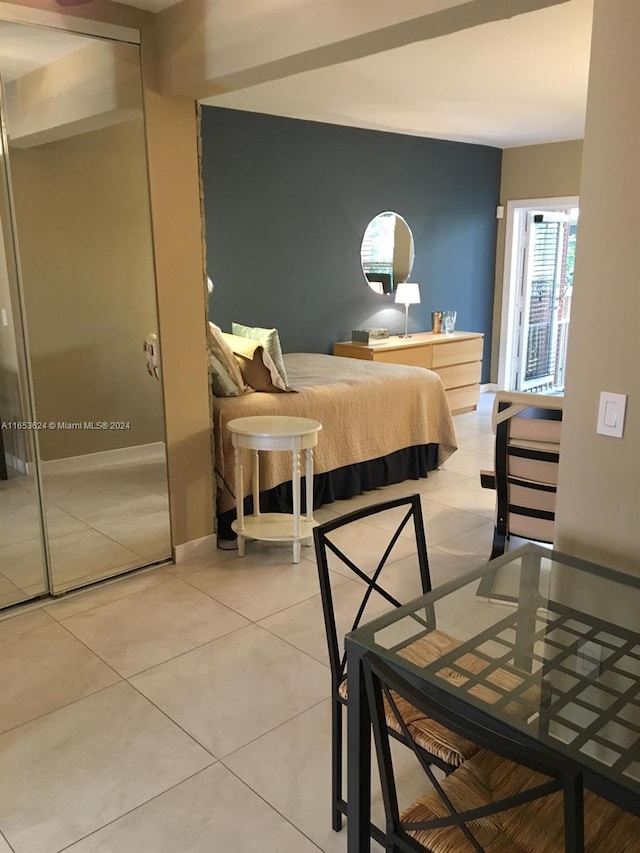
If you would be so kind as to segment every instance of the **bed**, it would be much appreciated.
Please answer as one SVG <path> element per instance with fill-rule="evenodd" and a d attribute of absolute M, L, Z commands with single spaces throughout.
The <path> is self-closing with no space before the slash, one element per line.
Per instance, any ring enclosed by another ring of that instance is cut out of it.
<path fill-rule="evenodd" d="M 378 363 L 314 353 L 290 353 L 283 356 L 289 383 L 296 393 L 250 393 L 237 397 L 213 398 L 213 424 L 217 497 L 218 534 L 221 539 L 234 537 L 229 528 L 235 516 L 234 454 L 227 423 L 234 418 L 258 415 L 283 415 L 313 418 L 324 425 L 314 455 L 314 507 L 405 479 L 423 477 L 447 459 L 457 448 L 455 430 L 443 385 L 437 374 L 421 368 Z M 290 453 L 260 454 L 261 511 L 291 511 L 291 464 Z M 252 512 L 249 465 L 245 469 L 244 495 L 246 512 Z"/>

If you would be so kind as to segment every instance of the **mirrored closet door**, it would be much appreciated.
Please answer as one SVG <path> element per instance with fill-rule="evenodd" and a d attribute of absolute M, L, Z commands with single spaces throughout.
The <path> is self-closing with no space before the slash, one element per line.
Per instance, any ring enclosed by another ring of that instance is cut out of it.
<path fill-rule="evenodd" d="M 45 554 L 34 433 L 28 426 L 34 419 L 27 378 L 27 362 L 25 350 L 23 312 L 18 284 L 17 262 L 10 216 L 6 149 L 3 144 L 6 137 L 4 131 L 0 136 L 0 437 L 0 608 L 47 593 L 49 587 Z"/>
<path fill-rule="evenodd" d="M 162 384 L 147 372 L 142 341 L 158 328 L 147 172 L 139 46 L 0 20 L 0 69 L 6 174 L 1 211 L 7 269 L 11 268 L 10 249 L 15 245 L 15 273 L 0 284 L 0 308 L 8 322 L 0 327 L 0 418 L 8 478 L 0 481 L 0 604 L 5 603 L 2 584 L 10 583 L 26 598 L 48 591 L 55 594 L 171 557 Z M 36 430 L 12 428 L 18 420 L 35 422 Z"/>

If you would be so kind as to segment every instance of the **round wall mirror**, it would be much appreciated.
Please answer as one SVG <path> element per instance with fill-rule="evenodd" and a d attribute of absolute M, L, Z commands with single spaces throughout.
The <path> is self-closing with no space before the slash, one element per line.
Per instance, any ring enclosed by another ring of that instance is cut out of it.
<path fill-rule="evenodd" d="M 379 214 L 370 222 L 365 231 L 361 247 L 361 261 L 363 273 L 371 289 L 380 294 L 392 294 L 399 283 L 408 280 L 414 261 L 414 244 L 412 232 L 403 217 L 393 211 L 386 211 Z"/>

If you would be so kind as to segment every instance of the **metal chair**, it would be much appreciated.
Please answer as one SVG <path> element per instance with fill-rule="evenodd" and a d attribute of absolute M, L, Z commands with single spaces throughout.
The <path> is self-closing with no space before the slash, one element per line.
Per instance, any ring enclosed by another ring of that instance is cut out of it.
<path fill-rule="evenodd" d="M 389 559 L 403 532 L 412 530 L 415 549 L 415 570 L 419 575 L 419 588 L 410 597 L 431 591 L 431 583 L 420 499 L 419 494 L 391 500 L 361 509 L 320 525 L 313 530 L 331 672 L 332 689 L 332 826 L 337 832 L 342 826 L 342 816 L 347 813 L 347 804 L 342 796 L 342 712 L 348 698 L 346 663 L 343 640 L 338 638 L 333 590 L 330 582 L 329 555 L 333 556 L 358 579 L 363 582 L 361 600 L 350 628 L 354 631 L 362 621 L 367 607 L 377 595 L 390 607 L 399 607 L 403 603 L 380 582 L 384 569 L 386 579 L 395 565 Z M 448 773 L 478 750 L 476 745 L 464 738 L 449 732 L 445 724 L 431 720 L 411 706 L 400 703 L 405 721 L 426 760 Z M 389 542 L 375 568 L 370 574 L 344 553 L 334 540 L 334 534 L 359 521 L 370 520 L 394 510 L 400 510 L 401 518 L 393 532 L 389 533 Z M 434 661 L 444 649 L 458 643 L 446 634 L 435 630 L 428 635 L 421 654 L 429 656 L 432 646 Z M 406 734 L 390 714 L 391 735 L 403 741 Z M 376 838 L 375 826 L 371 831 Z"/>
<path fill-rule="evenodd" d="M 581 771 L 568 761 L 541 748 L 530 749 L 461 716 L 416 690 L 394 670 L 372 653 L 367 653 L 362 661 L 373 728 L 386 818 L 386 850 L 392 853 L 423 851 L 438 853 L 449 851 L 488 853 L 511 850 L 557 853 L 562 850 L 572 853 L 583 849 L 584 825 Z M 422 755 L 402 717 L 396 697 L 412 704 L 436 721 L 445 722 L 452 731 L 472 739 L 482 747 L 474 756 L 440 782 Z M 422 797 L 400 810 L 388 733 L 388 707 L 392 710 L 431 787 Z"/>
<path fill-rule="evenodd" d="M 494 400 L 493 421 L 495 435 L 495 468 L 493 472 L 481 471 L 481 483 L 484 488 L 496 488 L 496 521 L 491 559 L 504 553 L 507 539 L 512 535 L 547 543 L 553 543 L 555 512 L 555 504 L 563 408 L 563 396 L 498 391 Z"/>
<path fill-rule="evenodd" d="M 583 791 L 581 771 L 568 760 L 538 744 L 532 749 L 460 715 L 431 697 L 417 691 L 402 676 L 372 653 L 366 653 L 362 662 L 378 760 L 386 818 L 386 835 L 384 841 L 388 853 L 449 853 L 454 850 L 458 853 L 503 853 L 514 850 L 536 853 L 576 853 L 583 850 L 589 853 L 630 852 L 637 850 L 640 836 L 640 818 L 589 791 Z M 473 740 L 481 747 L 477 753 L 440 782 L 423 756 L 402 716 L 396 697 L 422 711 L 435 721 L 445 722 L 450 731 Z M 431 785 L 425 794 L 400 811 L 390 749 L 388 722 L 390 708 Z"/>

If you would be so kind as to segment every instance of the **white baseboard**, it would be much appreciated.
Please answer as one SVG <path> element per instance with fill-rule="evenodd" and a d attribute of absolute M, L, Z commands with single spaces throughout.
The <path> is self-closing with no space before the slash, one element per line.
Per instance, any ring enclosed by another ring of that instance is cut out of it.
<path fill-rule="evenodd" d="M 7 465 L 13 468 L 23 474 L 30 474 L 29 465 L 23 460 L 9 453 L 5 453 L 5 457 Z"/>
<path fill-rule="evenodd" d="M 60 472 L 69 473 L 73 471 L 89 470 L 117 464 L 130 464 L 152 458 L 165 453 L 165 447 L 164 442 L 156 442 L 141 445 L 119 448 L 78 456 L 61 458 L 41 462 L 42 471 L 47 473 Z"/>
<path fill-rule="evenodd" d="M 496 383 L 488 383 L 480 385 L 480 389 L 481 393 L 486 392 L 496 392 L 500 390 L 500 386 Z"/>
<path fill-rule="evenodd" d="M 217 546 L 217 534 L 210 534 L 210 535 L 178 545 L 174 546 L 173 551 L 174 562 L 177 564 L 191 558 L 209 553 L 216 550 Z"/>

